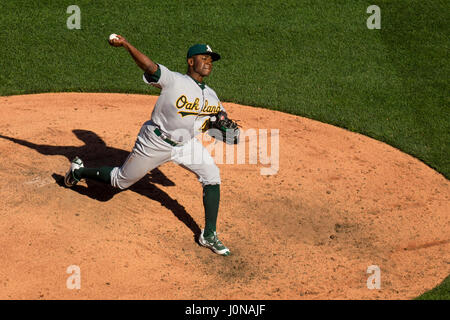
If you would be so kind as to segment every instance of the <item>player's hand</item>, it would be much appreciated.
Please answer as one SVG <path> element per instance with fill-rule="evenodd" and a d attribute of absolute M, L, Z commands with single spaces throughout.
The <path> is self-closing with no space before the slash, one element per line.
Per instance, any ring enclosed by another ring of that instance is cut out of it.
<path fill-rule="evenodd" d="M 124 44 L 128 41 L 125 38 L 120 35 L 117 35 L 116 38 L 112 39 L 113 40 L 108 40 L 109 44 L 115 47 L 119 47 L 124 46 Z"/>

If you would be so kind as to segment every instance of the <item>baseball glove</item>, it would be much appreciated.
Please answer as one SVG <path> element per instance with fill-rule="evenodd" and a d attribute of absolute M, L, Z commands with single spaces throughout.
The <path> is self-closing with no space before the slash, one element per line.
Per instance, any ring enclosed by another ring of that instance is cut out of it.
<path fill-rule="evenodd" d="M 209 123 L 208 128 L 209 126 L 208 134 L 215 138 L 224 142 L 228 144 L 235 144 L 239 143 L 239 139 L 240 131 L 239 126 L 236 121 L 229 119 L 225 111 L 219 111 L 219 112 L 210 116 Z"/>

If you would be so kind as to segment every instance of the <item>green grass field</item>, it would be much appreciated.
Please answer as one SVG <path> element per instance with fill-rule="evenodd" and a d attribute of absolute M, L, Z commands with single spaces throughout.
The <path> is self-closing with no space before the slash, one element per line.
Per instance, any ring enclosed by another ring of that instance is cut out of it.
<path fill-rule="evenodd" d="M 450 274 L 442 283 L 435 288 L 425 293 L 416 299 L 417 300 L 450 300 Z"/>
<path fill-rule="evenodd" d="M 223 100 L 269 108 L 315 119 L 355 131 L 385 142 L 419 159 L 449 178 L 450 174 L 450 129 L 448 41 L 450 10 L 449 1 L 379 0 L 375 2 L 381 9 L 381 30 L 368 30 L 366 8 L 374 2 L 360 0 L 218 1 L 206 0 L 198 2 L 180 0 L 128 1 L 75 1 L 81 10 L 81 30 L 68 30 L 66 8 L 74 2 L 48 1 L 1 1 L 0 6 L 0 42 L 0 95 L 63 91 L 96 92 L 117 92 L 159 94 L 141 81 L 141 73 L 125 50 L 111 49 L 106 40 L 110 33 L 119 33 L 155 61 L 177 71 L 185 72 L 185 57 L 188 46 L 198 42 L 207 43 L 222 56 L 208 82 Z M 442 286 L 448 292 L 449 278 Z"/>

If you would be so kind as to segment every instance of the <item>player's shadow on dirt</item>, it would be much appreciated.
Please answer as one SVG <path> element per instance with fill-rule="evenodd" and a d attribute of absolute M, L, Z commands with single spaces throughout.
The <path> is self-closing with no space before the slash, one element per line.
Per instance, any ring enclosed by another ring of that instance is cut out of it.
<path fill-rule="evenodd" d="M 195 239 L 197 239 L 201 231 L 198 225 L 181 204 L 155 185 L 156 184 L 164 186 L 174 186 L 175 184 L 169 179 L 157 168 L 129 188 L 124 190 L 116 189 L 111 186 L 94 181 L 86 180 L 87 188 L 80 185 L 73 186 L 71 190 L 96 200 L 104 202 L 110 200 L 118 193 L 128 190 L 135 192 L 158 202 L 169 210 L 193 232 Z M 75 156 L 79 156 L 89 167 L 98 167 L 106 165 L 115 167 L 121 165 L 126 159 L 129 154 L 129 151 L 119 149 L 107 146 L 105 142 L 94 132 L 86 130 L 73 130 L 73 132 L 80 140 L 84 142 L 84 146 L 57 146 L 38 144 L 33 143 L 23 140 L 0 135 L 0 138 L 2 138 L 35 150 L 44 155 L 60 155 L 65 156 L 68 160 L 68 164 Z M 54 173 L 52 176 L 58 185 L 65 188 L 63 175 Z"/>

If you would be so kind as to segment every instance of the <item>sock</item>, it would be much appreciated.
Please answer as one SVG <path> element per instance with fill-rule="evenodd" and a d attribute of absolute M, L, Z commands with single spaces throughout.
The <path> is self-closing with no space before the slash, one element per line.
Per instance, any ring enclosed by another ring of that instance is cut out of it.
<path fill-rule="evenodd" d="M 220 184 L 214 185 L 205 185 L 203 188 L 203 201 L 205 212 L 205 224 L 204 237 L 208 237 L 212 235 L 216 230 L 216 226 L 219 207 L 220 197 Z"/>
<path fill-rule="evenodd" d="M 76 179 L 80 180 L 84 178 L 92 179 L 96 181 L 105 183 L 110 184 L 111 180 L 111 175 L 110 177 L 111 172 L 113 169 L 113 167 L 102 166 L 104 167 L 96 168 L 84 168 L 84 167 L 74 170 L 73 174 Z"/>

